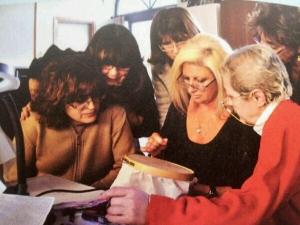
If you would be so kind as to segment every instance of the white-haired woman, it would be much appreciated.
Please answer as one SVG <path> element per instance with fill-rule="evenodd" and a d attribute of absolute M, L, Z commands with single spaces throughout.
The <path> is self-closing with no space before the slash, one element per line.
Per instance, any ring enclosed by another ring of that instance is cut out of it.
<path fill-rule="evenodd" d="M 259 135 L 255 133 L 251 127 L 240 123 L 234 118 L 230 116 L 221 103 L 224 97 L 221 75 L 220 71 L 223 63 L 226 57 L 231 51 L 230 46 L 222 39 L 206 34 L 198 34 L 189 41 L 186 45 L 182 47 L 175 60 L 171 69 L 172 79 L 172 103 L 170 107 L 163 127 L 160 133 L 153 133 L 146 146 L 143 150 L 154 154 L 161 153 L 157 156 L 193 169 L 200 185 L 196 185 L 191 191 L 196 191 L 196 194 L 210 193 L 217 187 L 231 186 L 237 188 L 241 186 L 245 179 L 251 175 L 256 162 L 259 145 Z M 220 192 L 220 188 L 216 189 Z"/>
<path fill-rule="evenodd" d="M 285 67 L 276 54 L 266 47 L 259 45 L 252 45 L 240 49 L 230 56 L 225 64 L 224 83 L 227 96 L 227 105 L 239 115 L 241 120 L 254 124 L 254 128 L 262 134 L 258 160 L 252 176 L 247 179 L 240 189 L 229 190 L 219 197 L 210 200 L 201 196 L 193 197 L 181 197 L 175 200 L 160 196 L 149 196 L 143 192 L 130 188 L 115 188 L 110 190 L 102 195 L 103 199 L 109 198 L 111 203 L 106 217 L 111 221 L 126 224 L 144 224 L 155 225 L 162 224 L 166 225 L 177 224 L 202 225 L 206 224 L 215 225 L 256 225 L 260 224 L 269 225 L 298 225 L 300 220 L 300 135 L 299 131 L 300 123 L 300 107 L 295 103 L 287 99 L 291 94 L 291 87 Z"/>

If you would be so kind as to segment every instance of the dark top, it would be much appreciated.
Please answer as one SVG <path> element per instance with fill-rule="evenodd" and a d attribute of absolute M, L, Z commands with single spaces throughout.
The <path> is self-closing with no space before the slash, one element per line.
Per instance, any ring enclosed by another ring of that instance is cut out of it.
<path fill-rule="evenodd" d="M 291 97 L 291 101 L 292 100 L 298 104 L 300 104 L 300 82 L 299 75 L 295 75 L 298 74 L 299 74 L 299 70 L 300 70 L 299 66 L 293 64 L 293 62 L 290 62 L 285 64 L 287 71 L 288 72 L 292 87 L 293 87 L 293 92 Z M 295 74 L 294 76 L 297 78 L 293 78 L 293 74 Z"/>
<path fill-rule="evenodd" d="M 137 115 L 142 116 L 143 120 L 142 124 L 138 126 L 134 126 L 130 124 L 133 135 L 135 138 L 144 137 L 150 136 L 154 131 L 159 131 L 159 125 L 158 112 L 154 96 L 154 92 L 152 84 L 149 76 L 145 67 L 143 66 L 140 71 L 140 75 L 143 76 L 142 81 L 139 85 L 141 87 L 137 87 L 128 80 L 128 81 L 125 80 L 123 85 L 119 87 L 109 87 L 107 96 L 106 101 L 106 105 L 118 104 L 124 107 L 127 113 L 133 112 Z"/>
<path fill-rule="evenodd" d="M 160 134 L 164 137 L 168 137 L 168 146 L 161 154 L 162 158 L 187 167 L 193 170 L 200 183 L 203 184 L 218 186 L 231 186 L 235 188 L 240 187 L 245 180 L 251 175 L 255 166 L 257 160 L 259 147 L 260 137 L 251 127 L 244 125 L 232 117 L 229 117 L 219 132 L 213 140 L 206 144 L 197 144 L 188 139 L 186 124 L 186 116 L 181 113 L 171 104 L 163 127 Z"/>

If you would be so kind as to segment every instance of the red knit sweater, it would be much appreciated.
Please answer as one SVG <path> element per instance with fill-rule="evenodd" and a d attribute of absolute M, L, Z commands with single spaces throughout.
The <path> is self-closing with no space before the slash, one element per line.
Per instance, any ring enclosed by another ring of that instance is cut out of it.
<path fill-rule="evenodd" d="M 164 197 L 152 195 L 150 203 L 147 212 L 147 224 L 152 225 L 254 225 L 258 224 L 295 225 L 300 225 L 300 107 L 291 101 L 282 101 L 273 112 L 264 127 L 260 144 L 259 156 L 258 161 L 252 176 L 246 180 L 241 189 L 233 189 L 224 193 L 221 197 L 208 200 L 204 197 L 184 197 L 174 200 Z"/>

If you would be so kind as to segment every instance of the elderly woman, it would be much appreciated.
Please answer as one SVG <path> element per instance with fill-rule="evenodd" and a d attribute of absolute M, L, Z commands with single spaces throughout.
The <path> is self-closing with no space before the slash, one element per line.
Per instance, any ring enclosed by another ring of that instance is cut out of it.
<path fill-rule="evenodd" d="M 172 78 L 172 96 L 173 100 L 168 112 L 164 125 L 159 134 L 157 133 L 152 134 L 146 146 L 143 150 L 155 154 L 161 151 L 160 157 L 187 167 L 194 171 L 200 185 L 194 186 L 195 192 L 209 193 L 211 186 L 211 191 L 217 186 L 223 186 L 240 187 L 246 178 L 250 176 L 256 163 L 259 144 L 259 135 L 254 132 L 252 128 L 239 122 L 224 109 L 222 102 L 224 95 L 221 76 L 221 70 L 223 62 L 231 49 L 225 41 L 219 38 L 205 34 L 198 34 L 189 41 L 181 49 L 176 57 L 171 70 Z"/>
<path fill-rule="evenodd" d="M 158 114 L 154 97 L 154 93 L 150 78 L 144 65 L 136 40 L 130 31 L 123 26 L 115 24 L 109 24 L 102 27 L 96 32 L 88 46 L 86 52 L 96 59 L 98 63 L 98 69 L 104 77 L 108 85 L 108 89 L 106 101 L 108 105 L 119 104 L 126 109 L 128 120 L 135 138 L 146 136 L 159 129 Z"/>
<path fill-rule="evenodd" d="M 144 224 L 155 225 L 162 224 L 162 219 L 164 225 L 177 224 L 202 225 L 206 224 L 215 225 L 252 225 L 256 224 L 273 225 L 298 225 L 300 220 L 300 169 L 300 136 L 299 132 L 300 122 L 300 107 L 287 98 L 292 94 L 290 82 L 285 68 L 278 56 L 267 47 L 260 45 L 251 45 L 237 50 L 227 59 L 224 69 L 224 84 L 227 96 L 226 105 L 237 113 L 242 121 L 253 124 L 255 129 L 262 134 L 258 160 L 252 176 L 248 178 L 240 189 L 229 190 L 217 198 L 207 199 L 201 196 L 195 197 L 181 197 L 176 200 L 154 195 L 149 196 L 143 192 L 129 188 L 114 188 L 102 195 L 102 199 L 109 198 L 111 203 L 106 217 L 111 221 L 123 224 Z"/>
<path fill-rule="evenodd" d="M 105 95 L 106 87 L 105 81 L 97 72 L 94 60 L 85 54 L 73 54 L 65 59 L 49 65 L 44 72 L 40 85 L 41 90 L 32 105 L 33 111 L 28 119 L 21 121 L 24 135 L 26 164 L 26 171 L 27 177 L 37 176 L 45 174 L 51 174 L 82 183 L 105 189 L 109 188 L 117 175 L 121 165 L 122 157 L 127 154 L 134 153 L 135 149 L 133 142 L 133 138 L 126 117 L 126 113 L 122 108 L 118 107 L 103 108 L 101 104 Z M 10 181 L 15 179 L 15 167 L 11 166 L 6 173 L 7 179 Z M 39 113 L 38 117 L 34 112 Z"/>

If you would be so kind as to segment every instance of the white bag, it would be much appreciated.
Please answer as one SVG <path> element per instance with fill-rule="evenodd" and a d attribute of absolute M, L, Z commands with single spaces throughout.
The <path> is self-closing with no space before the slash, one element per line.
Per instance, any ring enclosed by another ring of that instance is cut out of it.
<path fill-rule="evenodd" d="M 188 168 L 163 160 L 156 158 L 142 156 L 142 155 L 133 154 L 128 156 L 124 157 L 124 161 L 117 177 L 113 183 L 111 187 L 117 186 L 134 187 L 144 191 L 149 194 L 154 194 L 166 196 L 172 198 L 177 198 L 179 195 L 188 193 L 189 186 L 194 177 L 194 172 Z"/>

